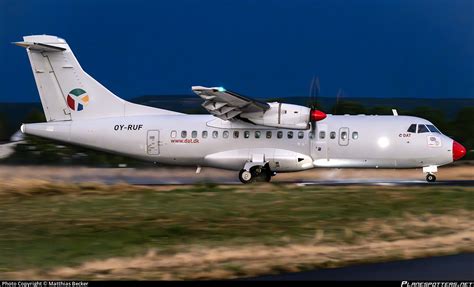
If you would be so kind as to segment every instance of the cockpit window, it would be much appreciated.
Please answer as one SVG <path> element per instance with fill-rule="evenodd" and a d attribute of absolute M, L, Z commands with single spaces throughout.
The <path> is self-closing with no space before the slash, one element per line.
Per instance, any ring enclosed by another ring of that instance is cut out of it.
<path fill-rule="evenodd" d="M 429 132 L 428 128 L 423 124 L 418 124 L 418 133 L 425 133 Z"/>
<path fill-rule="evenodd" d="M 442 133 L 433 125 L 427 125 L 427 126 L 430 131 L 430 132 L 435 133 Z"/>
<path fill-rule="evenodd" d="M 407 132 L 416 133 L 416 124 L 411 124 L 407 131 Z"/>

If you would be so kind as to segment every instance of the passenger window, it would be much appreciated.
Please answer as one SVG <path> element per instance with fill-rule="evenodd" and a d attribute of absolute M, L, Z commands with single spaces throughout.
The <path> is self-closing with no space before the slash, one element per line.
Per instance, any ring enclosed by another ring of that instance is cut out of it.
<path fill-rule="evenodd" d="M 260 138 L 261 136 L 261 132 L 259 131 L 255 131 L 255 138 Z"/>
<path fill-rule="evenodd" d="M 427 126 L 430 131 L 430 132 L 437 133 L 442 133 L 433 125 L 427 125 Z"/>
<path fill-rule="evenodd" d="M 425 133 L 429 132 L 428 128 L 424 125 L 423 124 L 419 124 L 418 127 L 418 133 Z"/>
<path fill-rule="evenodd" d="M 358 132 L 353 132 L 352 134 L 352 138 L 355 140 L 358 139 Z"/>
<path fill-rule="evenodd" d="M 250 132 L 248 131 L 244 131 L 244 138 L 249 138 L 250 136 Z"/>
<path fill-rule="evenodd" d="M 212 136 L 214 138 L 218 138 L 218 131 L 213 131 Z"/>
<path fill-rule="evenodd" d="M 176 130 L 172 130 L 174 131 L 171 131 L 171 138 L 176 138 L 177 134 Z"/>
<path fill-rule="evenodd" d="M 336 137 L 336 132 L 332 131 L 331 133 L 330 131 L 330 137 L 331 139 L 335 139 Z"/>
<path fill-rule="evenodd" d="M 282 131 L 278 131 L 277 134 L 277 138 L 281 139 L 283 136 L 283 132 Z"/>
<path fill-rule="evenodd" d="M 192 138 L 197 138 L 197 131 L 192 131 L 192 135 L 191 133 Z"/>
<path fill-rule="evenodd" d="M 202 138 L 207 138 L 208 134 L 208 132 L 207 131 L 203 131 L 202 134 Z"/>
<path fill-rule="evenodd" d="M 187 131 L 181 131 L 181 138 L 186 138 L 187 136 Z"/>
<path fill-rule="evenodd" d="M 341 132 L 341 138 L 342 140 L 346 140 L 347 138 L 347 133 L 348 132 L 345 131 Z"/>
<path fill-rule="evenodd" d="M 288 131 L 287 134 L 288 139 L 292 139 L 293 137 L 293 132 L 292 131 Z"/>
<path fill-rule="evenodd" d="M 299 131 L 298 134 L 298 139 L 303 139 L 304 137 L 304 132 L 303 131 Z"/>
<path fill-rule="evenodd" d="M 320 131 L 319 136 L 320 139 L 325 139 L 326 133 L 325 131 Z"/>
<path fill-rule="evenodd" d="M 268 139 L 272 138 L 272 131 L 267 131 L 266 134 L 266 138 Z"/>
<path fill-rule="evenodd" d="M 416 133 L 416 124 L 411 124 L 407 131 L 407 132 Z"/>
<path fill-rule="evenodd" d="M 227 130 L 223 132 L 223 138 L 228 138 L 229 136 L 229 130 L 228 132 Z"/>
<path fill-rule="evenodd" d="M 234 131 L 233 136 L 235 138 L 239 138 L 239 131 Z"/>

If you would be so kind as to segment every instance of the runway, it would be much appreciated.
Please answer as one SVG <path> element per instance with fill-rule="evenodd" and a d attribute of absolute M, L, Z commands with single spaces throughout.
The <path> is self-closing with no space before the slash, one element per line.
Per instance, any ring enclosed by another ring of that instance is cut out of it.
<path fill-rule="evenodd" d="M 468 178 L 447 178 L 446 180 L 440 179 L 436 182 L 430 183 L 422 178 L 411 178 L 393 177 L 389 176 L 385 177 L 372 177 L 369 173 L 368 177 L 361 177 L 365 174 L 358 174 L 353 177 L 347 177 L 347 174 L 334 173 L 331 177 L 327 176 L 312 179 L 307 177 L 301 178 L 296 177 L 288 177 L 288 174 L 279 174 L 272 178 L 271 183 L 282 184 L 287 184 L 299 186 L 378 186 L 419 186 L 423 187 L 444 186 L 451 186 L 474 187 L 474 180 L 472 177 Z M 233 185 L 243 185 L 234 173 L 226 171 L 213 173 L 214 172 L 198 175 L 193 173 L 186 175 L 178 173 L 180 172 L 163 174 L 159 172 L 150 174 L 142 174 L 131 171 L 130 173 L 110 174 L 105 174 L 100 176 L 99 181 L 109 184 L 120 183 L 126 183 L 136 185 L 183 185 L 206 184 Z M 90 175 L 80 175 L 72 177 L 71 181 L 84 182 L 91 180 Z M 357 175 L 362 176 L 357 179 Z"/>
<path fill-rule="evenodd" d="M 433 183 L 429 183 L 425 181 L 421 180 L 363 180 L 347 179 L 345 180 L 334 180 L 312 181 L 299 182 L 295 183 L 296 185 L 303 186 L 321 185 L 322 186 L 345 186 L 356 185 L 379 186 L 438 186 L 455 186 L 474 187 L 474 180 L 454 180 L 438 181 Z"/>
<path fill-rule="evenodd" d="M 474 280 L 474 253 L 463 254 L 408 260 L 395 261 L 382 263 L 358 265 L 354 266 L 340 268 L 324 269 L 302 272 L 247 278 L 242 280 L 336 280 L 340 281 L 357 280 L 389 280 L 402 281 L 406 280 L 451 281 L 457 280 L 462 281 L 470 281 Z"/>
<path fill-rule="evenodd" d="M 188 185 L 209 183 L 223 185 L 241 185 L 236 172 L 210 168 L 203 168 L 200 174 L 196 174 L 194 168 L 172 168 L 168 167 L 144 168 L 102 168 L 80 167 L 60 167 L 46 166 L 39 168 L 27 166 L 0 166 L 0 180 L 9 182 L 19 180 L 19 181 L 44 180 L 55 182 L 82 183 L 93 182 L 108 184 L 125 183 L 135 185 Z M 451 166 L 440 170 L 437 182 L 431 183 L 426 182 L 421 170 L 388 170 L 380 169 L 376 170 L 344 169 L 327 169 L 323 168 L 294 173 L 280 173 L 273 177 L 271 182 L 277 184 L 304 186 L 374 186 L 418 186 L 422 187 L 453 186 L 474 187 L 474 165 Z"/>
<path fill-rule="evenodd" d="M 271 183 L 287 184 L 293 184 L 297 186 L 379 186 L 420 186 L 424 187 L 447 186 L 451 186 L 474 187 L 474 180 L 456 180 L 438 181 L 434 183 L 429 183 L 422 180 L 395 180 L 391 179 L 383 180 L 378 179 L 370 180 L 341 179 L 339 180 L 326 180 L 304 181 L 280 181 L 276 180 Z M 149 178 L 125 178 L 121 177 L 119 181 L 112 178 L 106 179 L 107 183 L 124 182 L 135 185 L 187 185 L 207 183 L 227 185 L 241 185 L 240 181 L 236 180 L 232 181 L 227 178 L 220 180 L 217 177 L 210 180 L 196 180 L 188 178 L 161 178 L 157 179 Z"/>

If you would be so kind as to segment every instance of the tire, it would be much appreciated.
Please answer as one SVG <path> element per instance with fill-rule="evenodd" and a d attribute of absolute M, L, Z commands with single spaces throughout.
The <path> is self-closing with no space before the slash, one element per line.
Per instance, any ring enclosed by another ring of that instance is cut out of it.
<path fill-rule="evenodd" d="M 263 177 L 264 175 L 264 179 L 266 182 L 270 182 L 272 177 L 272 173 L 268 170 L 264 173 Z"/>
<path fill-rule="evenodd" d="M 239 179 L 242 183 L 247 184 L 252 182 L 254 178 L 251 172 L 247 171 L 243 169 L 239 172 Z"/>
<path fill-rule="evenodd" d="M 251 169 L 251 172 L 255 182 L 269 182 L 271 181 L 272 173 L 269 168 L 267 164 L 266 166 L 262 167 L 260 166 Z"/>
<path fill-rule="evenodd" d="M 427 174 L 426 178 L 427 182 L 435 182 L 436 180 L 436 176 L 433 174 Z"/>

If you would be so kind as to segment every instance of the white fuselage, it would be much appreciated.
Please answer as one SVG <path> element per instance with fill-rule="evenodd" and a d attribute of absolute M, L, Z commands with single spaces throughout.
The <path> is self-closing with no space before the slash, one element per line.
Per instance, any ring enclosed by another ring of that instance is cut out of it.
<path fill-rule="evenodd" d="M 14 44 L 26 48 L 47 122 L 22 125 L 21 132 L 149 161 L 166 164 L 194 166 L 206 166 L 238 170 L 240 182 L 247 183 L 263 179 L 268 182 L 275 173 L 297 171 L 318 167 L 405 168 L 423 167 L 423 172 L 427 174 L 427 181 L 432 182 L 436 180 L 434 174 L 439 166 L 463 157 L 467 151 L 464 147 L 441 133 L 429 122 L 420 118 L 405 116 L 332 116 L 313 108 L 278 102 L 265 102 L 243 96 L 222 87 L 193 86 L 192 91 L 203 100 L 202 106 L 211 115 L 187 115 L 172 111 L 135 104 L 121 99 L 84 71 L 65 40 L 53 35 L 29 35 Z"/>
<path fill-rule="evenodd" d="M 165 164 L 195 166 L 207 166 L 235 170 L 240 170 L 248 161 L 267 162 L 273 172 L 281 172 L 298 171 L 318 167 L 404 168 L 408 168 L 444 165 L 453 162 L 452 151 L 453 140 L 443 134 L 430 132 L 422 133 L 407 132 L 408 127 L 413 124 L 432 124 L 422 118 L 406 116 L 342 116 L 328 115 L 326 119 L 317 122 L 315 134 L 312 138 L 309 130 L 276 129 L 238 121 L 225 121 L 210 115 L 154 115 L 132 116 L 86 119 L 79 121 L 61 121 L 22 125 L 22 131 L 29 134 L 45 137 L 144 160 Z"/>

